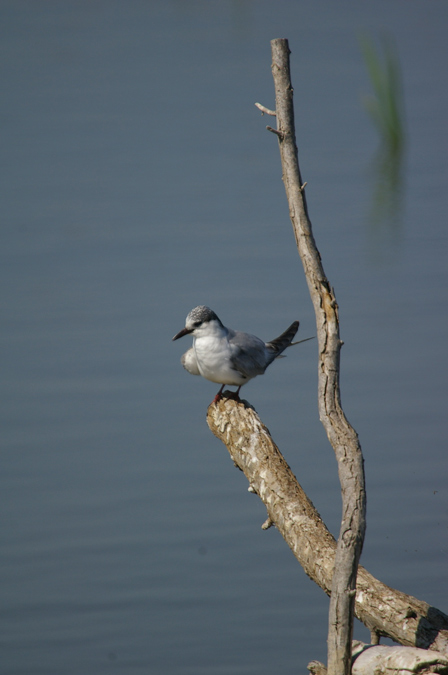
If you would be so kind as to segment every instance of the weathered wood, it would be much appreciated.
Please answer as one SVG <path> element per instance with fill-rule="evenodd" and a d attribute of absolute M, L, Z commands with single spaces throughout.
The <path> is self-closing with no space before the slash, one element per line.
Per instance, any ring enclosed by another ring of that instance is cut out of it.
<path fill-rule="evenodd" d="M 211 430 L 226 446 L 234 463 L 244 472 L 249 482 L 249 489 L 258 495 L 267 508 L 268 520 L 275 525 L 309 577 L 330 596 L 336 550 L 336 542 L 300 485 L 254 409 L 245 401 L 237 402 L 227 397 L 224 391 L 224 398 L 208 407 L 207 422 Z M 448 655 L 448 616 L 424 602 L 387 586 L 375 578 L 360 565 L 358 571 L 355 610 L 356 615 L 368 628 L 401 644 L 439 651 Z"/>
<path fill-rule="evenodd" d="M 353 658 L 352 675 L 408 675 L 412 673 L 423 675 L 434 673 L 442 675 L 448 675 L 448 657 L 440 652 L 430 651 L 416 648 L 380 645 L 374 646 L 354 641 L 352 650 Z"/>
<path fill-rule="evenodd" d="M 346 675 L 350 674 L 354 603 L 357 569 L 363 545 L 365 530 L 366 495 L 362 452 L 357 434 L 348 421 L 341 406 L 339 383 L 340 350 L 342 343 L 339 336 L 338 308 L 334 292 L 325 274 L 312 232 L 299 165 L 295 134 L 293 91 L 290 74 L 288 41 L 284 39 L 271 40 L 272 70 L 275 87 L 277 128 L 284 183 L 289 206 L 289 210 L 298 249 L 303 265 L 310 294 L 315 310 L 319 348 L 318 379 L 318 404 L 320 418 L 336 456 L 342 495 L 342 518 L 334 564 L 329 615 L 328 652 L 328 675 Z"/>
<path fill-rule="evenodd" d="M 448 675 L 448 657 L 438 652 L 409 647 L 368 645 L 357 641 L 353 641 L 352 648 L 352 675 L 409 675 L 413 673 L 420 675 L 427 675 L 435 673 L 442 675 Z M 307 667 L 312 675 L 327 675 L 327 670 L 324 664 L 317 661 L 311 661 Z"/>

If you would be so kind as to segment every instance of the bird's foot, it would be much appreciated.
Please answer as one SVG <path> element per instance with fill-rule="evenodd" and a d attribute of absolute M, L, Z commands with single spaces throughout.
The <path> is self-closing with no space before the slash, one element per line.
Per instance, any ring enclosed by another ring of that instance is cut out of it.
<path fill-rule="evenodd" d="M 241 400 L 239 396 L 239 389 L 235 392 L 229 392 L 228 391 L 227 398 L 234 400 L 238 402 Z"/>
<path fill-rule="evenodd" d="M 227 392 L 226 397 L 235 401 L 240 402 L 239 392 L 241 387 L 238 387 L 237 391 L 235 392 Z M 223 390 L 225 385 L 222 385 L 221 389 L 219 391 L 214 398 L 212 403 L 215 404 L 223 397 Z"/>
<path fill-rule="evenodd" d="M 212 404 L 216 404 L 222 397 L 222 393 L 224 388 L 224 386 L 223 384 L 219 391 L 214 398 L 212 402 Z"/>

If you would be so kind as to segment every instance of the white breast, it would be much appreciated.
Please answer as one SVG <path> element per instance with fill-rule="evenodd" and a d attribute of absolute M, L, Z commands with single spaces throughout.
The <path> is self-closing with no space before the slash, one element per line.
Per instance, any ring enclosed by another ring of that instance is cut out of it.
<path fill-rule="evenodd" d="M 200 337 L 194 339 L 194 346 L 198 367 L 200 372 L 203 377 L 215 383 L 239 386 L 246 382 L 247 378 L 233 369 L 231 359 L 231 352 L 227 336 L 206 336 Z"/>

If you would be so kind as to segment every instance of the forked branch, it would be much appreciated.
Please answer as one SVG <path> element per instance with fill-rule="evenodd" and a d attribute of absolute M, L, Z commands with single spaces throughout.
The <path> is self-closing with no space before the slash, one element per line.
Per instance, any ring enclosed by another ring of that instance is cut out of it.
<path fill-rule="evenodd" d="M 296 479 L 290 468 L 252 406 L 245 401 L 237 402 L 227 397 L 224 391 L 224 398 L 208 407 L 207 422 L 211 430 L 226 446 L 235 465 L 243 471 L 249 483 L 249 491 L 258 495 L 266 507 L 268 516 L 267 522 L 274 524 L 309 577 L 330 596 L 336 549 L 336 541 L 323 522 L 320 516 Z M 435 650 L 448 655 L 448 616 L 428 604 L 385 585 L 359 565 L 358 572 L 355 611 L 357 618 L 373 631 L 403 645 Z"/>

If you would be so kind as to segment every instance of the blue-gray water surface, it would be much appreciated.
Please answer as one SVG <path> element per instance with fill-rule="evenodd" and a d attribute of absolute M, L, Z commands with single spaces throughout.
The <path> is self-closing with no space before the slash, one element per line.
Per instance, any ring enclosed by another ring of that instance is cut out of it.
<path fill-rule="evenodd" d="M 279 0 L 166 1 L 4 0 L 0 3 L 2 74 L 1 416 L 1 673 L 7 675 L 191 675 L 259 675 L 303 673 L 311 658 L 325 661 L 328 599 L 306 576 L 276 530 L 261 531 L 266 512 L 205 422 L 205 412 L 218 386 L 185 373 L 178 360 L 191 341 L 170 342 L 194 305 L 209 304 L 226 324 L 271 340 L 298 317 L 301 337 L 315 335 L 314 315 L 288 216 L 276 139 L 253 103 L 275 107 L 269 40 L 286 36 L 290 42 L 299 153 L 315 237 L 340 307 L 342 403 L 364 450 L 368 497 L 368 525 L 362 564 L 381 580 L 448 612 L 446 451 L 447 311 L 448 5 L 443 0 L 371 3 Z M 243 389 L 333 534 L 338 535 L 340 496 L 335 458 L 318 419 L 316 342 L 306 342 Z M 395 43 L 402 69 L 406 136 L 404 185 L 398 212 L 382 223 L 372 217 L 378 135 L 361 100 L 372 91 L 358 38 L 364 32 L 379 44 L 384 31 Z M 367 640 L 367 631 L 358 623 L 355 636 Z"/>

